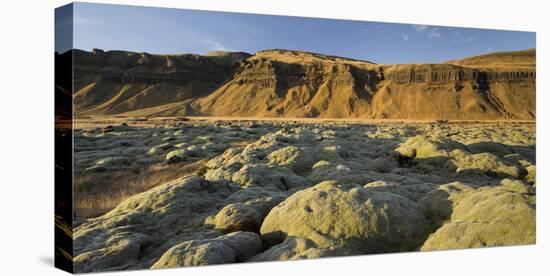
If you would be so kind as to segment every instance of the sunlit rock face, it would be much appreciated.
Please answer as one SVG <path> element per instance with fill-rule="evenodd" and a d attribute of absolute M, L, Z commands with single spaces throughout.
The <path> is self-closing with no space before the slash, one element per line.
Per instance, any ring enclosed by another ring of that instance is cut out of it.
<path fill-rule="evenodd" d="M 419 64 L 383 65 L 370 62 L 292 50 L 275 49 L 260 51 L 252 55 L 240 52 L 214 52 L 203 56 L 195 54 L 169 55 L 156 55 L 119 51 L 74 51 L 75 91 L 74 103 L 77 115 L 131 114 L 135 116 L 157 115 L 172 116 L 177 115 L 279 117 L 401 119 L 458 119 L 467 120 L 512 119 L 531 120 L 535 118 L 536 70 L 535 66 L 536 54 L 535 50 L 496 53 L 437 64 Z M 69 56 L 69 52 L 57 56 L 58 60 Z"/>

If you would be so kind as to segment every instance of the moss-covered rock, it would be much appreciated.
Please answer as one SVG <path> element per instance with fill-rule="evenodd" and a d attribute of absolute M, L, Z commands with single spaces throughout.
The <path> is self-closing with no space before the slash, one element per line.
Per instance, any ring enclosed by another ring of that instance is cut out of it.
<path fill-rule="evenodd" d="M 166 156 L 165 158 L 167 163 L 174 163 L 181 162 L 187 160 L 187 159 L 186 155 L 187 151 L 186 149 L 177 149 L 179 150 L 174 150 L 169 152 Z"/>
<path fill-rule="evenodd" d="M 310 259 L 331 256 L 337 256 L 354 255 L 351 251 L 341 248 L 318 248 L 314 242 L 303 238 L 287 237 L 283 242 L 272 247 L 248 260 L 249 262 L 272 261 L 289 260 Z"/>
<path fill-rule="evenodd" d="M 527 174 L 525 177 L 526 181 L 533 184 L 534 186 L 536 183 L 536 165 L 530 165 L 526 167 Z"/>
<path fill-rule="evenodd" d="M 297 175 L 289 169 L 284 167 L 273 166 L 261 164 L 257 165 L 247 164 L 232 175 L 232 181 L 246 187 L 262 187 L 279 190 L 288 190 L 308 183 L 305 179 Z"/>
<path fill-rule="evenodd" d="M 495 246 L 530 244 L 535 243 L 536 237 L 536 221 L 535 198 L 533 194 L 524 194 L 527 190 L 521 183 L 509 181 L 503 181 L 503 185 L 491 187 L 484 187 L 476 189 L 468 188 L 449 196 L 450 203 L 452 210 L 449 219 L 428 238 L 421 248 L 422 251 Z M 445 201 L 443 194 L 440 195 L 440 203 Z M 432 208 L 436 206 L 432 201 Z"/>
<path fill-rule="evenodd" d="M 210 214 L 223 207 L 222 202 L 230 195 L 240 188 L 236 185 L 220 182 L 211 182 L 195 176 L 182 178 L 162 185 L 140 194 L 135 195 L 124 201 L 111 211 L 100 217 L 88 220 L 77 227 L 74 232 L 75 270 L 81 272 L 103 271 L 117 268 L 122 269 L 148 267 L 165 251 L 176 243 L 189 240 L 212 238 L 222 235 L 223 233 L 209 229 L 203 225 L 204 219 Z"/>
<path fill-rule="evenodd" d="M 245 231 L 258 232 L 264 217 L 255 209 L 251 206 L 240 203 L 233 203 L 226 206 L 222 209 L 213 217 L 207 218 L 206 223 L 214 225 L 215 228 L 225 232 Z"/>
<path fill-rule="evenodd" d="M 491 153 L 485 153 L 471 154 L 458 150 L 454 150 L 452 153 L 452 159 L 448 161 L 452 166 L 456 167 L 456 174 L 482 173 L 502 177 L 520 178 L 524 172 L 520 168 L 503 160 L 497 156 Z"/>
<path fill-rule="evenodd" d="M 463 148 L 465 146 L 455 141 L 450 140 L 440 141 L 436 140 L 432 140 L 427 137 L 423 135 L 419 135 L 410 138 L 402 144 L 397 148 L 395 150 L 398 155 L 399 156 L 412 159 L 417 158 L 423 158 L 443 156 L 448 156 L 448 151 L 455 148 Z"/>
<path fill-rule="evenodd" d="M 274 151 L 267 156 L 270 164 L 275 164 L 287 167 L 296 172 L 301 172 L 310 170 L 314 162 L 312 155 L 311 149 L 307 152 L 295 146 L 288 146 Z"/>
<path fill-rule="evenodd" d="M 261 229 L 262 238 L 269 244 L 276 244 L 282 242 L 287 236 L 291 236 L 311 240 L 320 248 L 338 247 L 351 249 L 366 253 L 400 251 L 413 249 L 424 239 L 427 230 L 426 222 L 418 206 L 413 202 L 401 196 L 392 193 L 371 191 L 359 185 L 341 184 L 334 181 L 326 181 L 307 189 L 295 193 L 273 209 L 265 219 Z"/>
<path fill-rule="evenodd" d="M 262 250 L 262 245 L 260 237 L 257 234 L 249 232 L 236 232 L 212 239 L 187 241 L 180 244 L 176 245 L 165 252 L 158 261 L 153 264 L 151 268 L 167 268 L 189 266 L 193 266 L 241 262 L 245 261 Z"/>

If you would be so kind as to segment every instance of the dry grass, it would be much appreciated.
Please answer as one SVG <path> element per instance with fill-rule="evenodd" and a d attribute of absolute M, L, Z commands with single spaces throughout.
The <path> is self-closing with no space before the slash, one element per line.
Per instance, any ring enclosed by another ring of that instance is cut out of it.
<path fill-rule="evenodd" d="M 205 159 L 190 163 L 164 164 L 159 164 L 139 170 L 131 171 L 119 171 L 97 172 L 75 177 L 75 186 L 74 195 L 75 213 L 77 217 L 87 218 L 99 216 L 111 210 L 124 200 L 134 195 L 145 191 L 159 185 L 184 176 L 197 173 L 200 174 L 205 167 L 207 160 Z"/>

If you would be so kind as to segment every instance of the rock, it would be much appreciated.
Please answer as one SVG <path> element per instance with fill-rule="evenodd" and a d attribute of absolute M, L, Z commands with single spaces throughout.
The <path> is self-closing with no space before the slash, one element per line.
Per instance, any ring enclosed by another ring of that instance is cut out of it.
<path fill-rule="evenodd" d="M 317 248 L 315 244 L 311 241 L 303 238 L 287 237 L 282 243 L 275 245 L 263 252 L 251 258 L 248 262 L 278 261 L 288 260 L 311 259 L 329 256 L 334 256 L 353 255 L 341 249 L 329 249 Z"/>
<path fill-rule="evenodd" d="M 274 151 L 267 156 L 270 164 L 276 164 L 280 166 L 285 166 L 296 172 L 309 171 L 314 161 L 310 154 L 302 150 L 295 146 L 288 146 Z M 311 152 L 311 149 L 308 150 Z"/>
<path fill-rule="evenodd" d="M 218 229 L 224 232 L 247 231 L 254 232 L 258 232 L 264 217 L 253 208 L 242 203 L 234 203 L 226 206 L 221 210 L 212 218 L 207 219 L 206 224 L 213 224 L 217 230 Z"/>
<path fill-rule="evenodd" d="M 374 191 L 380 191 L 387 192 L 402 196 L 413 201 L 416 199 L 415 195 L 414 195 L 401 185 L 396 183 L 388 183 L 384 181 L 375 181 L 365 184 L 363 187 L 369 190 Z"/>
<path fill-rule="evenodd" d="M 120 169 L 125 168 L 131 165 L 131 161 L 129 158 L 120 156 L 111 156 L 113 157 L 109 157 L 103 158 L 95 162 L 94 166 L 88 168 L 84 171 L 85 173 L 92 172 L 98 172 L 110 170 L 116 170 Z"/>
<path fill-rule="evenodd" d="M 422 207 L 424 216 L 426 217 L 432 226 L 436 228 L 438 227 L 451 216 L 455 203 L 462 199 L 470 192 L 474 190 L 472 187 L 460 182 L 454 182 L 452 183 L 442 185 L 426 194 L 419 202 Z"/>
<path fill-rule="evenodd" d="M 502 160 L 493 154 L 489 153 L 469 154 L 455 149 L 452 153 L 452 158 L 448 163 L 457 168 L 455 173 L 464 175 L 472 172 L 474 173 L 479 172 L 500 177 L 520 178 L 522 174 L 522 170 L 516 166 L 513 165 Z"/>
<path fill-rule="evenodd" d="M 502 160 L 506 161 L 510 163 L 523 166 L 527 166 L 531 164 L 529 161 L 525 160 L 525 159 L 522 155 L 518 154 L 507 154 L 503 156 L 502 155 Z"/>
<path fill-rule="evenodd" d="M 534 186 L 536 182 L 536 165 L 531 165 L 526 167 L 527 174 L 525 178 L 528 182 L 533 184 Z"/>
<path fill-rule="evenodd" d="M 467 146 L 468 150 L 473 153 L 491 153 L 496 155 L 500 157 L 502 157 L 506 155 L 511 154 L 511 151 L 503 145 L 499 143 L 488 141 L 482 141 L 484 142 L 479 142 L 468 145 Z"/>
<path fill-rule="evenodd" d="M 173 145 L 169 143 L 161 143 L 163 144 L 156 145 L 152 147 L 148 150 L 148 154 L 151 155 L 160 155 L 164 153 L 167 150 L 173 147 Z"/>
<path fill-rule="evenodd" d="M 519 193 L 524 194 L 534 193 L 531 186 L 524 183 L 523 181 L 519 180 L 507 179 L 503 179 L 500 183 L 503 188 L 503 189 Z"/>
<path fill-rule="evenodd" d="M 260 187 L 252 187 L 235 192 L 231 195 L 225 200 L 223 204 L 230 204 L 241 203 L 246 205 L 247 207 L 252 208 L 258 212 L 261 216 L 262 221 L 272 208 L 279 204 L 281 202 L 288 196 L 287 192 L 280 192 L 274 191 Z"/>
<path fill-rule="evenodd" d="M 130 131 L 134 129 L 133 127 L 129 126 L 125 123 L 120 124 L 122 125 L 116 126 L 108 125 L 102 129 L 103 133 L 120 132 L 125 132 Z"/>
<path fill-rule="evenodd" d="M 107 168 L 103 166 L 99 166 L 96 165 L 89 167 L 85 169 L 83 173 L 85 174 L 89 173 L 98 172 L 102 172 L 107 171 Z"/>
<path fill-rule="evenodd" d="M 153 264 L 151 268 L 167 268 L 187 266 L 193 266 L 230 263 L 239 262 L 243 262 L 252 256 L 258 253 L 262 250 L 262 244 L 258 235 L 250 232 L 235 232 L 227 235 L 212 239 L 194 241 L 186 241 L 171 248 L 163 254 L 159 260 Z"/>
<path fill-rule="evenodd" d="M 82 175 L 83 192 L 105 178 L 103 187 L 124 188 L 127 184 L 124 174 L 139 178 L 138 172 L 165 172 L 168 152 L 181 149 L 178 162 L 209 158 L 204 169 L 195 176 L 175 180 L 129 198 L 108 213 L 96 218 L 78 217 L 74 230 L 75 272 L 88 272 L 223 263 L 303 259 L 371 253 L 475 247 L 487 245 L 525 244 L 534 241 L 535 177 L 536 171 L 535 126 L 530 124 L 381 124 L 369 125 L 328 122 L 309 124 L 298 122 L 265 122 L 252 130 L 242 122 L 223 123 L 193 120 L 185 123 L 162 122 L 153 126 L 151 118 L 151 127 L 132 126 L 131 131 L 120 132 L 118 124 L 105 134 L 100 130 L 75 130 L 75 172 L 120 168 L 124 170 L 109 182 L 110 173 Z M 75 200 L 89 199 L 82 192 Z M 163 142 L 163 137 L 174 137 L 172 142 Z"/>
<path fill-rule="evenodd" d="M 168 163 L 176 163 L 189 160 L 195 157 L 197 157 L 198 153 L 199 150 L 197 146 L 193 145 L 188 147 L 187 148 L 174 150 L 168 153 L 165 158 Z"/>
<path fill-rule="evenodd" d="M 75 267 L 81 272 L 104 271 L 114 267 L 135 268 L 143 268 L 148 267 L 162 255 L 169 247 L 188 240 L 214 238 L 222 234 L 217 231 L 213 231 L 203 225 L 205 218 L 210 214 L 215 213 L 222 207 L 220 203 L 240 188 L 227 183 L 207 181 L 196 176 L 182 178 L 156 187 L 148 191 L 131 197 L 124 201 L 111 211 L 100 217 L 86 221 L 74 229 Z M 139 262 L 134 258 L 123 257 L 131 253 L 135 256 L 139 256 Z M 112 237 L 120 237 L 118 241 L 114 242 Z"/>
<path fill-rule="evenodd" d="M 389 172 L 395 168 L 396 167 L 397 167 L 394 160 L 392 160 L 385 158 L 376 158 L 367 163 L 368 168 L 378 172 Z"/>
<path fill-rule="evenodd" d="M 448 221 L 430 235 L 420 249 L 424 251 L 482 247 L 529 244 L 535 243 L 536 237 L 536 221 L 535 196 L 516 192 L 518 184 L 506 181 L 504 186 L 484 187 L 476 189 L 468 189 L 464 192 L 458 192 L 459 196 L 452 200 L 452 213 Z"/>
<path fill-rule="evenodd" d="M 331 162 L 326 160 L 322 160 L 320 161 L 319 161 L 312 166 L 312 169 L 315 169 L 327 167 L 331 165 Z"/>
<path fill-rule="evenodd" d="M 335 145 L 331 145 L 329 146 L 325 146 L 320 149 L 319 153 L 319 157 L 322 159 L 329 161 L 338 161 L 343 159 L 341 158 L 345 158 L 350 154 L 341 146 Z"/>
<path fill-rule="evenodd" d="M 260 51 L 247 58 L 230 58 L 226 56 L 205 56 L 193 54 L 175 55 L 145 55 L 121 51 L 107 51 L 101 55 L 79 50 L 74 56 L 75 79 L 81 89 L 75 92 L 74 103 L 76 114 L 107 115 L 124 113 L 151 114 L 153 107 L 157 116 L 172 116 L 172 121 L 184 121 L 185 116 L 275 117 L 363 118 L 368 119 L 389 118 L 393 119 L 448 120 L 439 118 L 466 120 L 486 120 L 514 118 L 531 121 L 535 118 L 536 54 L 534 49 L 529 51 L 528 58 L 524 54 L 506 53 L 514 62 L 503 63 L 490 57 L 491 61 L 467 64 L 418 64 L 376 65 L 369 62 L 296 51 Z M 148 85 L 140 97 L 120 98 L 128 87 L 137 87 Z M 489 86 L 497 98 L 480 96 L 484 91 L 480 84 Z M 209 88 L 203 93 L 186 93 L 190 87 Z M 174 77 L 175 72 L 187 72 L 190 77 Z M 63 60 L 73 58 L 68 53 L 55 58 Z M 329 136 L 343 138 L 349 133 L 343 132 Z M 100 98 L 96 92 L 103 83 L 110 84 L 103 87 Z M 243 123 L 229 122 L 216 122 L 221 126 Z M 488 64 L 497 65 L 489 69 L 483 67 Z M 281 79 L 285 83 L 281 93 Z M 288 122 L 288 129 L 296 123 Z M 376 99 L 371 99 L 368 95 L 376 95 Z"/>
<path fill-rule="evenodd" d="M 261 165 L 246 164 L 232 176 L 232 181 L 244 187 L 253 187 L 257 186 L 275 189 L 285 191 L 305 184 L 306 182 L 303 178 L 297 175 L 289 169 L 282 167 L 275 167 L 261 164 Z"/>
<path fill-rule="evenodd" d="M 372 173 L 365 168 L 367 167 L 363 164 L 355 162 L 328 162 L 320 164 L 315 164 L 315 165 L 311 172 L 307 177 L 308 180 L 313 183 L 318 183 L 327 180 L 331 180 L 340 181 L 344 183 L 364 184 L 365 182 L 369 182 Z"/>
<path fill-rule="evenodd" d="M 295 193 L 273 209 L 264 220 L 260 231 L 263 239 L 268 245 L 280 243 L 287 237 L 291 236 L 311 240 L 320 248 L 344 248 L 365 253 L 388 252 L 414 249 L 421 243 L 427 233 L 426 222 L 418 206 L 413 202 L 403 197 L 391 193 L 371 191 L 358 185 L 340 184 L 334 181 L 325 181 L 314 186 Z"/>
<path fill-rule="evenodd" d="M 137 233 L 133 234 L 129 233 L 120 233 L 109 237 L 106 242 L 106 247 L 84 253 L 79 255 L 74 258 L 75 271 L 82 272 L 87 272 L 92 271 L 96 268 L 126 269 L 127 265 L 136 263 L 138 261 L 141 250 L 151 242 L 151 238 L 149 236 Z"/>
<path fill-rule="evenodd" d="M 445 153 L 441 150 L 439 145 L 434 142 L 430 141 L 427 137 L 423 136 L 417 136 L 410 138 L 404 143 L 395 149 L 399 156 L 406 158 L 412 159 L 417 158 L 421 158 L 437 156 L 445 155 Z"/>
<path fill-rule="evenodd" d="M 186 160 L 186 149 L 179 149 L 169 152 L 166 156 L 166 158 L 165 158 L 168 163 L 174 163 L 181 162 Z"/>

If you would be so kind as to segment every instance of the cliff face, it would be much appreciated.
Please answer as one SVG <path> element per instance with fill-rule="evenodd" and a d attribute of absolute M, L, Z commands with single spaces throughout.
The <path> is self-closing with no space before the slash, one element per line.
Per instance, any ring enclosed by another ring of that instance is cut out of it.
<path fill-rule="evenodd" d="M 315 62 L 299 64 L 295 63 L 287 63 L 262 57 L 243 61 L 240 65 L 240 71 L 228 82 L 210 95 L 195 102 L 194 106 L 199 114 L 220 116 L 301 117 L 358 117 L 368 113 L 371 100 L 377 83 L 376 72 L 343 63 L 329 63 Z"/>
<path fill-rule="evenodd" d="M 297 51 L 279 50 L 260 51 L 254 55 L 243 53 L 214 52 L 204 56 L 190 54 L 182 55 L 154 55 L 114 51 L 105 52 L 98 50 L 87 52 L 75 50 L 75 90 L 74 101 L 78 115 L 122 114 L 130 116 L 163 115 L 237 116 L 274 117 L 376 118 L 411 119 L 535 119 L 535 51 L 522 51 L 519 57 L 514 56 L 514 52 L 492 58 L 483 56 L 440 64 L 379 65 L 369 62 Z"/>
<path fill-rule="evenodd" d="M 379 118 L 394 118 L 415 119 L 419 118 L 460 119 L 535 119 L 535 81 L 536 76 L 535 67 L 529 68 L 522 67 L 486 68 L 467 67 L 449 64 L 430 64 L 428 65 L 402 65 L 383 67 L 383 84 L 377 94 L 374 111 L 372 117 Z"/>
<path fill-rule="evenodd" d="M 155 55 L 117 51 L 104 52 L 100 50 L 89 52 L 74 50 L 74 57 L 75 62 L 74 71 L 75 87 L 74 104 L 78 114 L 115 114 L 163 105 L 202 97 L 217 89 L 224 81 L 230 77 L 235 68 L 235 61 L 250 56 L 241 52 L 234 55 L 221 55 L 203 56 L 191 54 L 179 55 Z"/>

